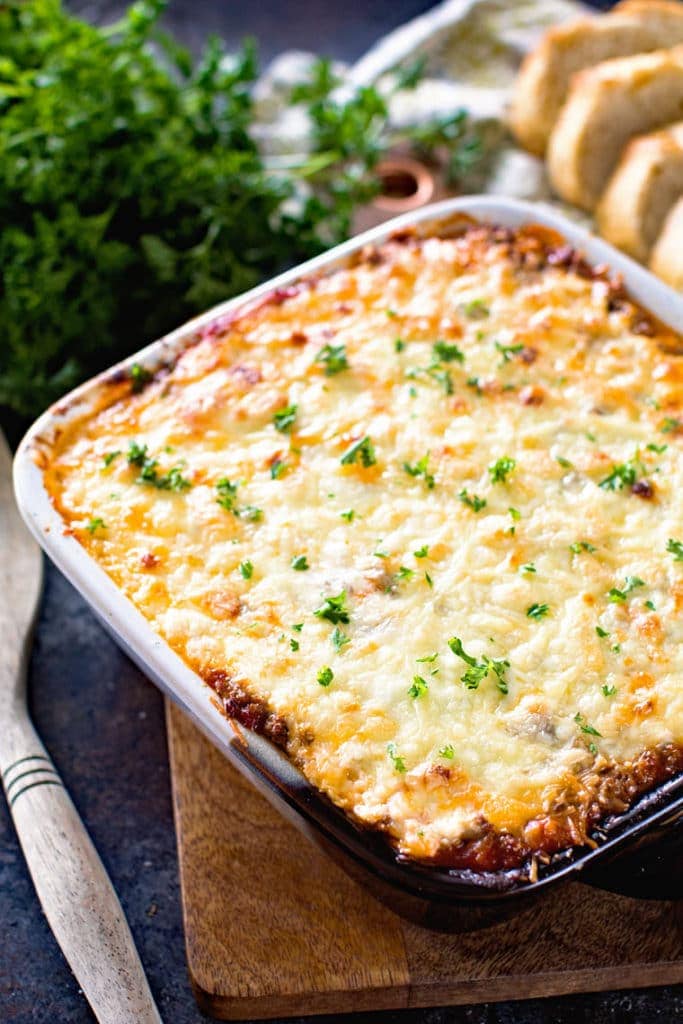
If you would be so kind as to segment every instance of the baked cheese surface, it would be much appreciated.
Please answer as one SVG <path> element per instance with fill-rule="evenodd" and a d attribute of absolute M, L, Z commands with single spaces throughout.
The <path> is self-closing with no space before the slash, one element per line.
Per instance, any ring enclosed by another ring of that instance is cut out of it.
<path fill-rule="evenodd" d="M 512 837 L 517 853 L 580 843 L 595 815 L 625 808 L 628 800 L 605 784 L 648 752 L 680 750 L 683 739 L 683 565 L 682 339 L 641 313 L 606 275 L 589 273 L 578 257 L 534 234 L 474 227 L 457 238 L 399 238 L 360 255 L 352 265 L 275 295 L 204 332 L 168 372 L 112 386 L 112 403 L 61 433 L 46 471 L 47 486 L 73 533 L 168 643 L 221 693 L 240 694 L 282 722 L 287 751 L 311 782 L 359 821 L 386 831 L 402 854 L 432 860 L 492 833 Z"/>

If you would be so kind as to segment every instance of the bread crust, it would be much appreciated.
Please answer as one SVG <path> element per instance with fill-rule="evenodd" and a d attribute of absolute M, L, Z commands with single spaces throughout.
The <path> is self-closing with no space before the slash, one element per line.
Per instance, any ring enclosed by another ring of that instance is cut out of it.
<path fill-rule="evenodd" d="M 552 185 L 561 198 L 589 211 L 594 210 L 606 185 L 614 170 L 625 147 L 632 138 L 659 128 L 679 119 L 683 110 L 683 45 L 666 50 L 607 61 L 579 73 L 573 80 L 569 95 L 551 135 L 548 151 L 548 170 Z"/>
<path fill-rule="evenodd" d="M 650 269 L 663 280 L 679 291 L 683 291 L 683 197 L 671 209 L 652 251 L 650 259 Z"/>
<path fill-rule="evenodd" d="M 683 193 L 683 121 L 665 130 L 636 138 L 628 144 L 597 208 L 598 229 L 604 238 L 637 260 L 645 263 L 671 207 Z"/>
<path fill-rule="evenodd" d="M 513 95 L 509 117 L 510 126 L 520 143 L 531 152 L 540 156 L 544 154 L 553 128 L 569 90 L 572 77 L 584 69 L 609 59 L 633 55 L 683 43 L 683 3 L 662 1 L 649 4 L 638 2 L 618 12 L 599 17 L 584 17 L 548 30 L 535 50 L 526 57 L 519 72 Z"/>

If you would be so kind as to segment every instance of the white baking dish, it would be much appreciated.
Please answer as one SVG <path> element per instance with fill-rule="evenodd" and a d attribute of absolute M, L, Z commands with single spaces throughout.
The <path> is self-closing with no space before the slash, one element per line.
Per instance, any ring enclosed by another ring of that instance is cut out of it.
<path fill-rule="evenodd" d="M 53 561 L 81 593 L 119 644 L 158 686 L 188 713 L 202 730 L 281 810 L 289 808 L 291 820 L 302 827 L 301 801 L 291 795 L 312 788 L 267 740 L 250 734 L 248 757 L 215 702 L 213 692 L 166 644 L 74 537 L 64 530 L 64 522 L 53 507 L 34 456 L 37 447 L 48 445 L 61 425 L 89 410 L 103 386 L 103 376 L 87 382 L 42 415 L 23 439 L 15 459 L 14 474 L 17 502 L 28 527 Z M 422 233 L 439 229 L 450 216 L 465 214 L 475 219 L 511 227 L 533 222 L 555 229 L 592 264 L 605 263 L 621 274 L 632 297 L 674 330 L 683 331 L 683 298 L 624 255 L 545 205 L 486 197 L 471 197 L 445 201 L 390 221 L 240 296 L 221 304 L 118 365 L 120 370 L 136 362 L 153 370 L 189 343 L 200 329 L 267 292 L 289 285 L 312 272 L 331 271 L 368 243 L 378 243 L 397 230 L 415 226 Z M 277 791 L 272 782 L 272 774 L 287 781 Z M 258 763 L 256 774 L 248 761 Z"/>

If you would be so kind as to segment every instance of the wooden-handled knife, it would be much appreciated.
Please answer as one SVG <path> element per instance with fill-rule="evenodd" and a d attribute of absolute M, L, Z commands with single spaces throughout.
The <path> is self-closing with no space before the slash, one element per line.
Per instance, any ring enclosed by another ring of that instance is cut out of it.
<path fill-rule="evenodd" d="M 100 1024 L 162 1024 L 117 895 L 93 844 L 51 760 L 29 719 L 26 697 L 25 670 L 31 632 L 42 584 L 42 561 L 40 551 L 20 519 L 12 493 L 10 452 L 0 431 L 0 771 L 7 800 L 38 897 L 53 932 Z"/>

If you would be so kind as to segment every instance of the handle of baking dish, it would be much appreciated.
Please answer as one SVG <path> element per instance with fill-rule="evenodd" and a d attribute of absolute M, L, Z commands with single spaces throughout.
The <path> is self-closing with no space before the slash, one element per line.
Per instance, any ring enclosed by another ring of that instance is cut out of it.
<path fill-rule="evenodd" d="M 626 844 L 621 851 L 606 859 L 599 858 L 596 864 L 588 866 L 581 876 L 581 881 L 593 886 L 630 897 L 654 900 L 678 900 L 683 898 L 683 812 L 673 818 L 660 822 L 653 828 L 644 832 L 631 843 Z"/>

